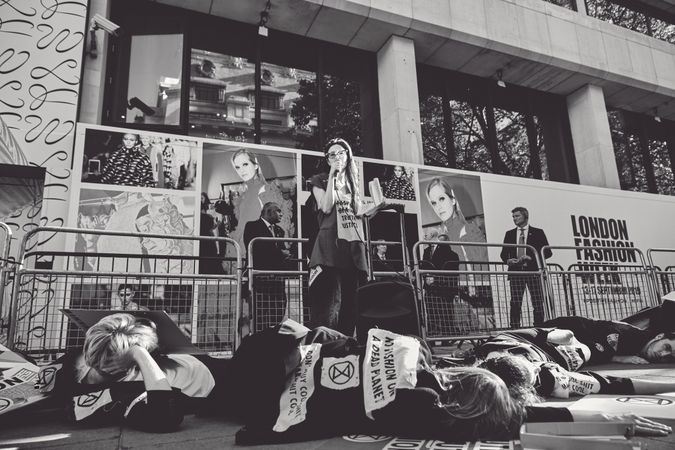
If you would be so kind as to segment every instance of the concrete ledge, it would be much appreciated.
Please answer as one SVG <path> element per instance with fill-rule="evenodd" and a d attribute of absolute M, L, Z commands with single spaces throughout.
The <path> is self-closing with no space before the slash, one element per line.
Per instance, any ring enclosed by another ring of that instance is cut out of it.
<path fill-rule="evenodd" d="M 378 51 L 391 35 L 403 36 L 415 41 L 416 61 L 483 77 L 490 77 L 501 68 L 506 82 L 566 96 L 589 82 L 601 86 L 607 93 L 607 105 L 650 114 L 656 107 L 663 118 L 675 118 L 675 102 L 670 101 L 675 95 L 675 45 L 661 41 L 541 0 L 276 0 L 273 4 L 270 23 L 272 28 L 370 51 Z M 266 0 L 200 0 L 193 2 L 182 2 L 181 6 L 249 23 L 256 23 Z M 178 4 L 178 0 L 156 0 L 161 3 Z"/>

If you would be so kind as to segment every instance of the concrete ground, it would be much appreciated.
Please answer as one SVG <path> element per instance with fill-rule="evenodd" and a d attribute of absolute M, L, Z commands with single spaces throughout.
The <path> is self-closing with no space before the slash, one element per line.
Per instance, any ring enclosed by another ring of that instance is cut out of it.
<path fill-rule="evenodd" d="M 235 447 L 234 436 L 241 425 L 219 418 L 187 416 L 180 431 L 166 434 L 153 434 L 141 432 L 121 426 L 110 426 L 91 428 L 84 427 L 67 422 L 60 411 L 33 409 L 29 407 L 0 417 L 0 449 L 16 448 L 93 449 L 182 449 L 189 448 L 202 450 L 211 449 L 225 449 Z M 373 442 L 368 436 L 349 440 L 342 437 L 332 439 L 282 445 L 248 447 L 253 450 L 271 448 L 291 448 L 300 450 L 363 449 L 381 450 L 391 443 L 390 439 Z M 605 365 L 592 369 L 608 374 L 675 382 L 675 365 L 634 366 L 624 365 Z M 675 449 L 675 434 L 662 438 L 635 438 L 651 449 Z M 433 443 L 420 441 L 418 446 L 411 447 L 416 449 L 435 448 Z M 675 421 L 661 421 L 667 423 L 675 428 Z M 411 448 L 408 441 L 405 448 Z M 372 442 L 352 442 L 355 440 Z"/>

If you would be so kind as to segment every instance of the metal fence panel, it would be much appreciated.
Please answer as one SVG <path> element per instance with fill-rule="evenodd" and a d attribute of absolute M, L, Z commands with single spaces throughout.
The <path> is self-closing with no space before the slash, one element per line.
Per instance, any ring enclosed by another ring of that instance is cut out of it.
<path fill-rule="evenodd" d="M 271 242 L 276 246 L 281 246 L 289 251 L 290 255 L 303 255 L 301 245 L 307 244 L 308 239 L 289 238 L 256 237 L 249 242 L 247 271 L 249 291 L 248 308 L 244 313 L 250 321 L 249 325 L 251 332 L 259 332 L 268 327 L 276 325 L 285 317 L 290 318 L 302 324 L 310 324 L 310 310 L 307 302 L 308 296 L 308 273 L 305 261 L 291 256 L 287 261 L 284 268 L 289 270 L 279 270 L 259 269 L 266 266 L 266 261 L 260 261 L 255 258 L 255 246 Z"/>
<path fill-rule="evenodd" d="M 217 356 L 230 357 L 238 345 L 239 336 L 237 325 L 241 307 L 241 270 L 229 275 L 203 275 L 183 272 L 186 266 L 196 267 L 197 261 L 194 256 L 138 254 L 103 254 L 57 252 L 51 255 L 35 252 L 27 255 L 22 248 L 20 256 L 22 267 L 16 274 L 12 305 L 9 339 L 10 347 L 23 351 L 37 359 L 47 359 L 83 344 L 84 334 L 61 313 L 61 309 L 164 310 L 196 346 Z M 177 236 L 122 233 L 88 230 L 39 228 L 27 234 L 24 243 L 33 235 L 42 232 L 61 232 L 73 234 L 92 234 L 100 236 L 131 236 L 141 239 L 149 238 L 196 241 L 203 240 L 218 240 L 225 245 L 233 245 L 238 256 L 239 250 L 236 242 L 225 238 L 198 238 L 190 236 Z M 30 260 L 39 256 L 50 256 L 67 270 L 25 268 Z M 117 269 L 116 271 L 73 270 L 74 261 L 85 260 Z M 158 266 L 150 265 L 150 271 L 126 271 L 128 266 L 149 267 L 135 264 L 142 261 L 162 261 L 161 266 L 166 269 L 173 267 L 176 273 L 162 273 L 162 268 L 154 272 Z M 127 261 L 131 264 L 116 264 L 115 261 Z"/>
<path fill-rule="evenodd" d="M 654 248 L 647 251 L 649 265 L 653 272 L 655 288 L 655 294 L 659 298 L 675 290 L 675 249 L 667 248 Z"/>
<path fill-rule="evenodd" d="M 595 247 L 566 247 L 549 246 L 555 253 L 588 251 L 599 252 L 609 251 L 613 252 L 620 251 L 626 254 L 626 263 L 605 263 L 601 262 L 572 264 L 565 271 L 560 265 L 549 265 L 547 269 L 547 287 L 552 300 L 553 317 L 572 315 L 608 320 L 617 320 L 635 313 L 644 308 L 658 304 L 651 272 L 640 249 L 631 248 Z"/>
<path fill-rule="evenodd" d="M 6 334 L 8 330 L 6 324 L 6 319 L 9 314 L 9 304 L 5 302 L 5 298 L 11 297 L 12 284 L 13 278 L 12 273 L 15 267 L 15 262 L 10 260 L 10 255 L 12 235 L 12 229 L 6 224 L 0 221 L 0 336 L 0 343 L 5 342 Z"/>
<path fill-rule="evenodd" d="M 414 261 L 424 338 L 431 341 L 438 340 L 453 340 L 483 336 L 499 330 L 511 328 L 515 322 L 519 322 L 517 326 L 530 326 L 534 324 L 536 309 L 544 319 L 551 316 L 547 312 L 546 293 L 543 282 L 543 271 L 530 271 L 508 272 L 508 268 L 503 262 L 477 261 L 459 261 L 455 263 L 455 270 L 441 269 L 434 267 L 432 262 L 420 259 L 422 246 L 432 245 L 492 247 L 529 247 L 510 244 L 496 244 L 438 241 L 419 241 L 413 248 Z M 515 301 L 513 306 L 511 298 L 521 299 Z M 521 309 L 511 309 L 519 304 Z M 528 248 L 536 254 L 533 248 Z"/>

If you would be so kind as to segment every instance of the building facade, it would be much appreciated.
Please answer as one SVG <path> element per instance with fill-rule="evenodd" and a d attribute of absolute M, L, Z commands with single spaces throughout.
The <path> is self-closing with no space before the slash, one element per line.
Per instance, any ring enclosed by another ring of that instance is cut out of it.
<path fill-rule="evenodd" d="M 670 0 L 395 0 L 190 0 L 82 0 L 50 8 L 38 2 L 5 2 L 0 9 L 16 25 L 3 31 L 7 38 L 1 115 L 30 163 L 47 168 L 46 201 L 41 218 L 33 223 L 63 225 L 69 197 L 75 124 L 79 122 L 318 151 L 327 140 L 338 135 L 350 140 L 359 156 L 592 186 L 672 195 L 675 158 L 675 4 Z M 90 18 L 99 13 L 121 27 L 116 37 L 91 27 Z"/>

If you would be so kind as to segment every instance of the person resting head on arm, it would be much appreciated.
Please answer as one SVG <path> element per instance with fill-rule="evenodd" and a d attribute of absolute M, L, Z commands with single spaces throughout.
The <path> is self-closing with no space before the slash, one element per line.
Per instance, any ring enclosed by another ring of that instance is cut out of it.
<path fill-rule="evenodd" d="M 87 330 L 83 348 L 71 350 L 53 364 L 41 369 L 43 375 L 52 372 L 52 376 L 41 375 L 40 379 L 53 381 L 40 383 L 38 387 L 44 393 L 49 393 L 62 400 L 71 408 L 75 421 L 89 421 L 107 418 L 123 420 L 131 426 L 146 431 L 163 432 L 176 430 L 182 421 L 185 408 L 200 407 L 215 389 L 214 368 L 207 365 L 209 358 L 202 361 L 191 355 L 177 354 L 160 355 L 158 349 L 159 339 L 153 322 L 125 313 L 117 313 L 106 316 Z"/>
<path fill-rule="evenodd" d="M 86 384 L 99 384 L 112 381 L 116 381 L 126 376 L 137 367 L 140 371 L 147 391 L 170 391 L 171 387 L 156 361 L 149 354 L 158 348 L 158 336 L 155 328 L 149 324 L 139 323 L 133 315 L 127 314 L 114 314 L 105 317 L 87 330 L 83 352 L 85 362 L 90 368 L 82 382 Z"/>

